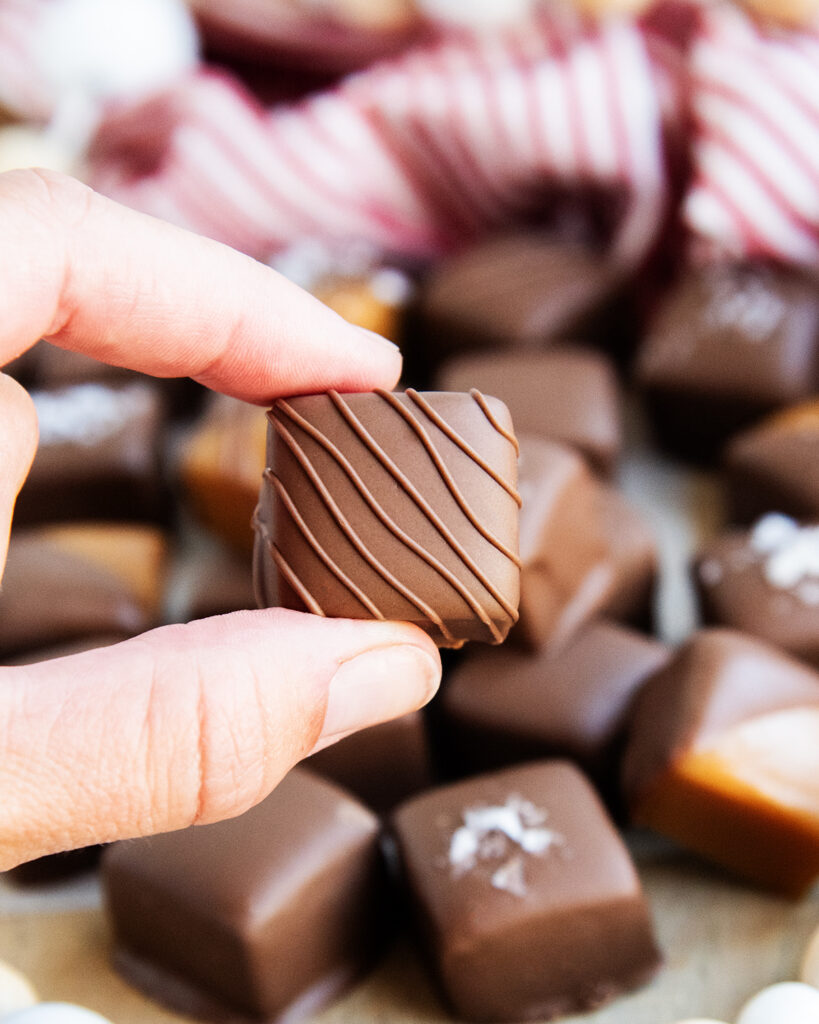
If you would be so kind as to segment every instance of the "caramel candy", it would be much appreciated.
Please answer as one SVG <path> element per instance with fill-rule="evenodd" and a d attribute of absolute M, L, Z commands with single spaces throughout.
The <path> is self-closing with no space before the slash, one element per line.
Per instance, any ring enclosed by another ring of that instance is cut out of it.
<path fill-rule="evenodd" d="M 499 397 L 508 407 L 518 434 L 530 434 L 563 443 L 576 449 L 588 459 L 593 468 L 605 475 L 611 475 L 622 444 L 622 431 L 618 406 L 618 387 L 614 369 L 607 357 L 594 351 L 564 346 L 547 349 L 541 352 L 508 351 L 468 354 L 447 362 L 438 373 L 436 383 L 442 390 L 465 391 L 473 387 Z"/>
<path fill-rule="evenodd" d="M 471 652 L 458 664 L 448 678 L 440 700 L 444 718 L 446 750 L 453 771 L 464 774 L 544 757 L 565 757 L 576 761 L 612 799 L 618 790 L 619 763 L 631 705 L 642 684 L 668 660 L 668 652 L 662 644 L 616 624 L 600 621 L 585 627 L 555 653 L 546 648 L 532 654 L 505 647 L 499 650 Z"/>
<path fill-rule="evenodd" d="M 797 522 L 782 515 L 771 514 L 764 517 L 749 531 L 735 530 L 720 536 L 703 550 L 695 567 L 695 577 L 701 600 L 704 621 L 709 624 L 728 626 L 759 637 L 792 654 L 819 667 L 819 524 L 800 526 Z"/>
<path fill-rule="evenodd" d="M 647 683 L 637 699 L 624 766 L 624 785 L 635 822 L 650 827 L 746 879 L 796 897 L 811 887 L 819 872 L 819 674 L 760 642 L 730 630 L 708 630 L 698 633 L 682 647 L 674 659 Z"/>
<path fill-rule="evenodd" d="M 162 477 L 161 458 L 163 407 L 156 388 L 141 382 L 116 387 L 94 382 L 55 390 L 39 390 L 31 392 L 39 422 L 39 446 L 30 472 L 16 503 L 15 522 L 21 525 L 55 521 L 96 519 L 117 520 L 161 521 L 167 517 L 168 501 Z"/>
<path fill-rule="evenodd" d="M 297 768 L 260 804 L 235 819 L 113 845 L 103 857 L 103 882 L 114 934 L 116 967 L 134 984 L 173 1010 L 208 1020 L 253 1021 L 293 1020 L 312 1014 L 342 992 L 371 965 L 384 941 L 384 924 L 388 910 L 378 838 L 379 819 L 340 789 Z"/>
<path fill-rule="evenodd" d="M 545 1020 L 594 1008 L 649 979 L 660 962 L 640 882 L 629 855 L 593 789 L 576 768 L 563 762 L 538 762 L 433 790 L 404 804 L 394 815 L 394 829 L 422 940 L 433 963 L 445 995 L 459 1019 L 474 1021 Z"/>
<path fill-rule="evenodd" d="M 521 592 L 519 621 L 512 634 L 516 642 L 535 649 L 546 643 L 560 645 L 593 616 L 609 612 L 631 619 L 643 616 L 650 599 L 656 567 L 656 552 L 653 539 L 637 514 L 617 492 L 596 480 L 580 458 L 558 445 L 527 436 L 521 438 L 520 489 L 523 502 L 520 519 Z"/>
<path fill-rule="evenodd" d="M 252 517 L 258 498 L 260 483 L 265 466 L 265 442 L 267 426 L 263 410 L 256 406 L 223 396 L 214 396 L 212 403 L 188 442 L 182 455 L 180 473 L 187 498 L 194 513 L 204 525 L 239 552 L 251 552 L 253 545 Z"/>
<path fill-rule="evenodd" d="M 108 634 L 130 637 L 158 624 L 167 546 L 161 531 L 143 525 L 77 524 L 16 530 L 12 536 L 0 599 L 0 656 L 4 657 Z"/>
<path fill-rule="evenodd" d="M 508 411 L 500 401 L 483 395 L 409 391 L 405 393 L 329 394 L 278 400 L 269 414 L 268 468 L 256 516 L 255 577 L 260 606 L 270 606 L 278 590 L 278 604 L 333 617 L 393 619 L 417 623 L 442 646 L 455 647 L 470 639 L 501 643 L 517 618 L 520 566 L 518 543 L 517 445 Z"/>
<path fill-rule="evenodd" d="M 407 798 L 431 786 L 433 779 L 431 754 L 423 713 L 417 711 L 363 730 L 327 747 L 308 758 L 304 766 L 330 780 L 353 794 L 369 807 L 379 813 L 386 813 Z"/>
<path fill-rule="evenodd" d="M 819 380 L 819 298 L 813 281 L 793 271 L 748 265 L 721 265 L 688 272 L 665 299 L 640 353 L 635 373 L 646 394 L 657 435 L 666 448 L 685 457 L 714 459 L 719 444 L 766 412 L 813 395 Z"/>
<path fill-rule="evenodd" d="M 747 523 L 767 512 L 777 511 L 803 519 L 819 519 L 819 401 L 813 400 L 798 405 L 768 418 L 758 425 L 736 436 L 726 449 L 724 460 L 732 516 L 738 522 Z"/>

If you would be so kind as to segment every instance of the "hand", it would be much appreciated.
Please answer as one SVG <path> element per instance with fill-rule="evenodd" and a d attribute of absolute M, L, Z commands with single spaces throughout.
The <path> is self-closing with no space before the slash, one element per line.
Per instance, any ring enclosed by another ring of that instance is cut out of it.
<path fill-rule="evenodd" d="M 414 710 L 432 697 L 440 677 L 439 653 L 428 637 L 410 624 L 325 619 L 273 608 L 164 627 L 118 645 L 25 668 L 0 668 L 0 870 L 48 852 L 209 822 L 239 814 L 262 799 L 298 759 L 356 730 Z M 0 367 L 42 337 L 58 345 L 159 377 L 187 375 L 214 389 L 263 405 L 278 395 L 337 389 L 351 391 L 394 386 L 401 369 L 396 347 L 351 325 L 269 269 L 229 249 L 115 205 L 71 179 L 45 172 L 25 171 L 0 175 Z M 10 378 L 0 374 L 0 570 L 4 561 L 13 505 L 37 447 L 36 415 L 28 395 Z"/>

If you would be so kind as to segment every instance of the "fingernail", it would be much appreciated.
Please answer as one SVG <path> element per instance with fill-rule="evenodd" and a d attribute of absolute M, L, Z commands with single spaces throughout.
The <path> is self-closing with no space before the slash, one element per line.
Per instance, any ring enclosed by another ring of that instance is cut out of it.
<path fill-rule="evenodd" d="M 331 681 L 321 741 L 394 718 L 419 708 L 429 700 L 439 685 L 441 673 L 440 661 L 422 648 L 411 644 L 404 644 L 372 649 L 353 658 L 339 666 Z"/>
<path fill-rule="evenodd" d="M 375 332 L 363 327 L 356 327 L 363 334 L 367 336 L 368 340 L 373 340 L 390 349 L 396 352 L 400 352 L 401 351 L 399 346 L 385 337 Z"/>

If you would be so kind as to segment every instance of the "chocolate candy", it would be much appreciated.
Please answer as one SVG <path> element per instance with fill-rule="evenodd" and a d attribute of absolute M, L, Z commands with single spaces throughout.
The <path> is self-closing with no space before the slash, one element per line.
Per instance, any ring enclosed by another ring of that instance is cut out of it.
<path fill-rule="evenodd" d="M 158 624 L 167 543 L 159 530 L 145 526 L 75 524 L 13 531 L 0 599 L 0 656 L 6 658 L 26 652 L 112 634 L 117 637 L 132 636 Z"/>
<path fill-rule="evenodd" d="M 279 400 L 269 414 L 268 463 L 256 518 L 255 576 L 260 606 L 270 605 L 277 591 L 280 605 L 328 616 L 406 620 L 420 625 L 442 646 L 459 646 L 468 639 L 500 643 L 516 620 L 519 591 L 517 448 L 508 411 L 500 401 L 479 394 L 419 393 L 411 389 L 405 393 L 329 394 Z"/>
<path fill-rule="evenodd" d="M 759 637 L 819 667 L 819 525 L 800 526 L 796 521 L 782 515 L 770 514 L 760 519 L 750 531 L 734 530 L 719 537 L 703 550 L 694 569 L 705 623 L 729 626 Z"/>
<path fill-rule="evenodd" d="M 432 769 L 431 754 L 423 714 L 417 711 L 363 730 L 325 748 L 306 760 L 305 766 L 349 791 L 378 813 L 388 812 L 405 799 L 429 787 L 432 783 Z"/>
<path fill-rule="evenodd" d="M 656 567 L 656 550 L 650 534 L 635 512 L 618 493 L 600 483 L 577 456 L 566 449 L 537 438 L 525 436 L 521 438 L 520 491 L 523 502 L 520 519 L 521 592 L 519 621 L 512 634 L 516 642 L 535 649 L 545 644 L 560 645 L 594 615 L 611 611 L 629 618 L 643 614 L 651 593 Z"/>
<path fill-rule="evenodd" d="M 500 398 L 509 409 L 518 434 L 529 434 L 564 443 L 580 451 L 597 471 L 609 476 L 612 471 L 621 447 L 621 427 L 618 406 L 618 389 L 614 369 L 606 357 L 593 351 L 565 346 L 540 352 L 520 351 L 500 351 L 464 355 L 445 364 L 437 375 L 436 383 L 442 390 L 465 391 L 473 387 Z"/>
<path fill-rule="evenodd" d="M 801 895 L 819 875 L 819 798 L 816 787 L 819 765 L 819 674 L 762 643 L 730 630 L 705 630 L 695 635 L 644 687 L 636 701 L 624 769 L 624 785 L 635 822 L 648 826 L 747 879 L 789 895 Z"/>
<path fill-rule="evenodd" d="M 135 383 L 120 387 L 91 383 L 58 390 L 32 392 L 39 422 L 39 446 L 29 475 L 16 504 L 15 520 L 18 525 L 84 519 L 158 521 L 167 516 L 167 499 L 160 466 L 162 407 L 156 390 L 147 384 Z"/>
<path fill-rule="evenodd" d="M 616 792 L 619 761 L 630 708 L 639 687 L 669 658 L 665 646 L 619 625 L 600 621 L 585 627 L 553 655 L 547 648 L 531 654 L 504 647 L 495 651 L 479 651 L 468 654 L 448 677 L 441 699 L 445 722 L 446 747 L 454 769 L 465 774 L 541 757 L 560 756 L 575 760 L 610 797 Z"/>
<path fill-rule="evenodd" d="M 571 340 L 594 333 L 594 322 L 611 299 L 617 282 L 612 264 L 599 248 L 559 240 L 550 235 L 518 234 L 488 240 L 441 265 L 428 280 L 420 296 L 420 314 L 426 346 L 438 361 L 450 353 L 479 348 L 537 348 L 548 342 Z"/>
<path fill-rule="evenodd" d="M 719 445 L 729 436 L 767 412 L 812 395 L 819 380 L 819 294 L 812 282 L 792 271 L 742 265 L 721 265 L 688 272 L 668 295 L 642 348 L 636 374 L 646 393 L 658 437 L 667 448 L 685 457 L 714 459 Z"/>
<path fill-rule="evenodd" d="M 739 523 L 748 523 L 767 512 L 778 511 L 800 518 L 819 519 L 819 401 L 813 400 L 799 405 L 771 417 L 733 439 L 726 449 L 724 460 L 732 516 Z"/>
<path fill-rule="evenodd" d="M 192 510 L 204 525 L 239 552 L 250 554 L 253 546 L 252 516 L 258 499 L 259 487 L 265 465 L 265 444 L 267 425 L 263 410 L 256 406 L 223 396 L 214 396 L 209 408 L 187 443 L 181 459 L 180 474 Z"/>
<path fill-rule="evenodd" d="M 179 1012 L 207 1019 L 265 1021 L 307 1016 L 337 996 L 370 966 L 383 941 L 382 919 L 387 912 L 378 836 L 378 819 L 340 789 L 297 768 L 260 804 L 236 819 L 110 846 L 103 857 L 103 881 L 114 934 L 116 967 L 149 995 Z"/>
<path fill-rule="evenodd" d="M 645 981 L 654 972 L 659 960 L 640 883 L 628 853 L 592 788 L 577 769 L 563 762 L 538 762 L 433 790 L 404 804 L 394 815 L 394 828 L 423 943 L 428 949 L 446 997 L 459 1018 L 478 1021 L 542 1020 L 588 1010 Z"/>

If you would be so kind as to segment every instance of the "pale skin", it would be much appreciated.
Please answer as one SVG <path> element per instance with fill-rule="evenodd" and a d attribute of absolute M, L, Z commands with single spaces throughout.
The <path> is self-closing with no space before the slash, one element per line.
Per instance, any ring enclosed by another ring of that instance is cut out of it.
<path fill-rule="evenodd" d="M 53 851 L 211 822 L 239 814 L 265 797 L 292 766 L 309 753 L 359 729 L 419 708 L 433 695 L 441 678 L 438 651 L 425 633 L 410 624 L 322 619 L 277 608 L 164 627 L 116 646 L 23 668 L 0 667 L 0 870 Z M 189 375 L 210 388 L 263 405 L 280 395 L 395 386 L 402 363 L 395 347 L 350 325 L 276 273 L 233 251 L 113 204 L 73 180 L 45 171 L 21 171 L 0 176 L 0 367 L 44 337 L 56 345 L 160 377 Z M 4 562 L 14 503 L 36 450 L 38 421 L 30 398 L 16 382 L 0 372 L 0 569 Z"/>

